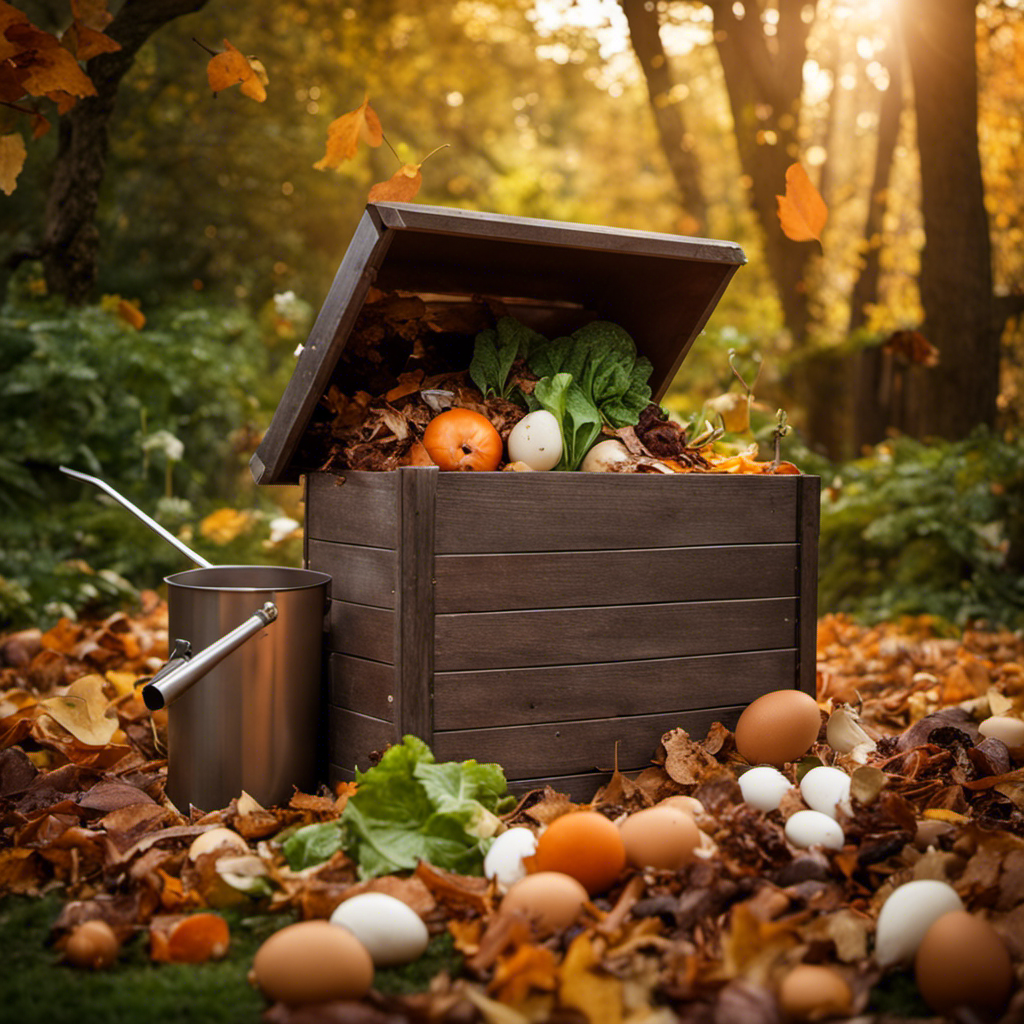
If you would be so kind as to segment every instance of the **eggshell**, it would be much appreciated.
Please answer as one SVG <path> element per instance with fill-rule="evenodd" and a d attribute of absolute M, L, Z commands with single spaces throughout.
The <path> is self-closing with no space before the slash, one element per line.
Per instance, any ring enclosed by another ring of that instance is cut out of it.
<path fill-rule="evenodd" d="M 337 1000 L 354 1000 L 362 998 L 370 989 L 374 975 L 373 962 L 369 952 L 349 931 L 323 920 L 310 920 L 287 926 L 272 935 L 261 945 L 254 958 L 252 978 L 269 1000 L 282 1002 L 293 1006 Z"/>
<path fill-rule="evenodd" d="M 509 460 L 513 462 L 522 462 L 534 470 L 542 471 L 554 469 L 561 458 L 563 447 L 561 430 L 557 419 L 553 414 L 545 410 L 538 410 L 524 416 L 513 428 L 508 437 L 507 444 Z"/>
<path fill-rule="evenodd" d="M 821 846 L 832 849 L 841 849 L 845 841 L 843 830 L 834 819 L 818 811 L 809 810 L 796 812 L 786 822 L 784 830 L 786 838 L 796 847 L 807 848 L 814 846 Z"/>
<path fill-rule="evenodd" d="M 666 806 L 673 807 L 686 813 L 692 817 L 698 814 L 705 813 L 705 809 L 701 801 L 692 796 L 686 795 L 674 795 L 665 798 L 659 802 L 656 806 Z"/>
<path fill-rule="evenodd" d="M 778 994 L 780 1007 L 789 1019 L 797 1021 L 808 1021 L 847 1016 L 852 1006 L 852 992 L 844 978 L 836 971 L 826 966 L 800 964 L 792 969 L 781 981 Z"/>
<path fill-rule="evenodd" d="M 1024 747 L 1024 720 L 1006 715 L 999 715 L 990 717 L 982 721 L 978 727 L 981 735 L 1001 740 L 1009 748 Z"/>
<path fill-rule="evenodd" d="M 612 471 L 631 462 L 628 449 L 619 441 L 612 439 L 608 439 L 597 443 L 588 451 L 580 466 L 580 470 L 584 472 L 605 472 Z"/>
<path fill-rule="evenodd" d="M 410 963 L 421 956 L 429 944 L 429 935 L 426 925 L 417 913 L 403 901 L 384 893 L 365 892 L 346 899 L 336 907 L 330 918 L 330 923 L 347 929 L 360 941 L 370 954 L 375 967 L 389 967 Z"/>
<path fill-rule="evenodd" d="M 933 922 L 922 939 L 915 956 L 915 976 L 919 990 L 928 1005 L 937 1013 L 944 1014 L 956 1007 L 968 1007 L 973 1010 L 997 1016 L 1005 1010 L 1013 987 L 1013 965 L 1008 951 L 1001 937 L 987 921 L 963 911 L 954 911 L 943 915 Z"/>
<path fill-rule="evenodd" d="M 493 879 L 500 891 L 506 891 L 527 873 L 522 858 L 534 855 L 537 847 L 537 837 L 531 829 L 523 827 L 512 827 L 496 837 L 485 857 L 483 867 L 485 877 Z"/>
<path fill-rule="evenodd" d="M 673 807 L 657 806 L 633 813 L 619 826 L 628 862 L 636 867 L 664 870 L 676 870 L 692 860 L 694 852 L 701 844 L 701 833 L 690 815 Z"/>
<path fill-rule="evenodd" d="M 808 693 L 794 689 L 783 689 L 770 692 L 756 699 L 741 713 L 735 729 L 735 738 L 738 751 L 750 763 L 780 766 L 805 754 L 817 738 L 821 723 L 821 715 L 816 702 Z"/>
<path fill-rule="evenodd" d="M 189 848 L 188 855 L 190 859 L 194 861 L 200 856 L 223 845 L 248 853 L 249 848 L 244 838 L 236 832 L 226 827 L 216 827 L 196 836 Z"/>
<path fill-rule="evenodd" d="M 852 808 L 850 800 L 851 778 L 840 769 L 824 766 L 818 766 L 805 773 L 800 783 L 801 795 L 809 807 L 837 819 L 839 810 L 851 816 Z"/>
<path fill-rule="evenodd" d="M 879 913 L 876 925 L 874 957 L 877 963 L 883 967 L 910 961 L 914 956 L 926 932 L 935 921 L 946 913 L 964 910 L 963 903 L 955 890 L 945 882 L 929 879 L 921 879 L 908 882 L 897 888 L 888 896 Z"/>
<path fill-rule="evenodd" d="M 501 911 L 521 911 L 532 919 L 543 933 L 550 933 L 564 929 L 575 922 L 588 898 L 587 890 L 575 879 L 561 872 L 543 871 L 527 876 L 514 884 L 501 902 Z"/>
<path fill-rule="evenodd" d="M 744 801 L 762 811 L 770 811 L 778 808 L 785 793 L 795 787 L 778 769 L 768 766 L 758 766 L 749 769 L 740 775 L 738 781 Z"/>

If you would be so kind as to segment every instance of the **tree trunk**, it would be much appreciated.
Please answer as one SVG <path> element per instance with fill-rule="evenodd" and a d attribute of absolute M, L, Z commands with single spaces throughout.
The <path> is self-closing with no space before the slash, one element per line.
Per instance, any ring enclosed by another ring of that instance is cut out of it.
<path fill-rule="evenodd" d="M 108 128 L 120 83 L 131 66 L 140 47 L 164 24 L 203 7 L 208 0 L 127 0 L 105 32 L 122 45 L 118 52 L 101 54 L 85 64 L 98 94 L 81 100 L 60 119 L 58 149 L 45 215 L 43 264 L 49 292 L 64 295 L 71 304 L 86 301 L 96 280 L 99 237 L 95 221 L 108 150 Z"/>
<path fill-rule="evenodd" d="M 995 422 L 999 372 L 999 334 L 994 325 L 990 242 L 978 145 L 978 123 L 975 0 L 900 0 L 901 23 L 913 82 L 921 181 L 921 204 L 926 240 L 921 259 L 920 292 L 924 315 L 923 333 L 940 351 L 940 365 L 918 376 L 911 431 L 918 436 L 938 435 L 955 440 L 966 435 L 977 425 Z"/>
<path fill-rule="evenodd" d="M 680 195 L 682 206 L 693 222 L 692 234 L 707 235 L 707 205 L 700 179 L 700 167 L 691 136 L 687 133 L 681 105 L 671 98 L 673 83 L 670 67 L 660 36 L 657 8 L 644 0 L 619 0 L 627 19 L 632 46 L 646 79 L 649 99 L 661 145 Z"/>

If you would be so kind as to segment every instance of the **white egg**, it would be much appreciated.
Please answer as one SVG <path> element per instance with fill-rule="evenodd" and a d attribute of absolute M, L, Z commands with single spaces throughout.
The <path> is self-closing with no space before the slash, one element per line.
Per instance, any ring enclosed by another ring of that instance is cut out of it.
<path fill-rule="evenodd" d="M 851 780 L 849 775 L 837 768 L 820 766 L 812 769 L 803 776 L 800 785 L 800 791 L 805 802 L 812 809 L 828 815 L 833 818 L 838 818 L 838 809 L 847 814 L 853 814 L 850 799 Z"/>
<path fill-rule="evenodd" d="M 797 811 L 786 822 L 784 831 L 787 839 L 796 847 L 807 848 L 814 846 L 821 846 L 832 849 L 841 849 L 845 841 L 844 833 L 836 821 L 827 815 L 815 810 Z"/>
<path fill-rule="evenodd" d="M 524 416 L 513 428 L 509 435 L 507 442 L 509 461 L 526 463 L 531 469 L 540 471 L 553 469 L 561 459 L 563 447 L 561 430 L 557 419 L 553 414 L 545 410 L 538 410 Z"/>
<path fill-rule="evenodd" d="M 410 963 L 420 957 L 430 943 L 427 927 L 417 913 L 403 901 L 384 893 L 366 892 L 349 898 L 337 906 L 331 916 L 330 923 L 345 928 L 357 938 L 368 951 L 376 967 L 387 967 Z"/>
<path fill-rule="evenodd" d="M 763 811 L 774 810 L 778 808 L 785 793 L 793 788 L 792 783 L 776 768 L 768 766 L 758 766 L 749 769 L 739 776 L 738 782 L 745 802 Z"/>
<path fill-rule="evenodd" d="M 588 451 L 579 469 L 584 472 L 602 472 L 615 471 L 617 467 L 624 466 L 632 461 L 628 450 L 621 442 L 613 439 L 598 442 Z"/>
<path fill-rule="evenodd" d="M 878 916 L 876 927 L 874 956 L 879 966 L 885 967 L 912 960 L 926 932 L 938 918 L 949 912 L 965 910 L 958 893 L 945 882 L 929 879 L 922 879 L 908 882 L 894 890 L 885 901 Z"/>
<path fill-rule="evenodd" d="M 523 827 L 513 827 L 497 836 L 487 853 L 483 865 L 485 877 L 495 880 L 499 889 L 504 892 L 527 874 L 522 858 L 535 854 L 538 839 L 530 829 Z"/>
<path fill-rule="evenodd" d="M 981 722 L 978 728 L 982 736 L 998 739 L 1011 748 L 1024 746 L 1024 720 L 1003 715 L 989 717 Z"/>

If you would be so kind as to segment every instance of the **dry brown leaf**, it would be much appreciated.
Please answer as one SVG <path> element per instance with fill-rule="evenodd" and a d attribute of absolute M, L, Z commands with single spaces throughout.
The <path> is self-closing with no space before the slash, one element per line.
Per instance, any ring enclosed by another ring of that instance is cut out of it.
<path fill-rule="evenodd" d="M 821 233 L 827 221 L 829 210 L 800 163 L 794 163 L 787 169 L 785 177 L 785 195 L 777 196 L 779 221 L 783 232 L 790 240 L 799 241 L 821 240 Z"/>
<path fill-rule="evenodd" d="M 76 680 L 64 695 L 45 699 L 38 706 L 80 742 L 88 746 L 103 746 L 110 742 L 119 727 L 117 716 L 104 693 L 104 679 L 97 675 L 89 675 Z"/>
<path fill-rule="evenodd" d="M 12 194 L 16 187 L 17 179 L 24 165 L 27 155 L 27 151 L 22 136 L 17 132 L 0 136 L 0 189 L 8 196 Z"/>
<path fill-rule="evenodd" d="M 208 81 L 211 89 L 215 94 L 238 83 L 244 95 L 258 102 L 264 102 L 266 98 L 266 91 L 257 70 L 253 65 L 253 61 L 245 56 L 226 39 L 223 39 L 225 50 L 209 60 L 207 68 Z"/>
<path fill-rule="evenodd" d="M 376 113 L 369 105 L 369 99 L 367 94 L 362 104 L 354 110 L 340 116 L 329 124 L 325 155 L 313 165 L 316 170 L 337 169 L 344 162 L 356 155 L 359 140 L 374 148 L 380 146 L 383 140 L 382 126 Z"/>
<path fill-rule="evenodd" d="M 566 953 L 559 972 L 560 976 L 559 999 L 563 1005 L 579 1010 L 590 1024 L 620 1024 L 623 1018 L 622 982 L 617 978 L 603 971 L 601 967 L 600 949 L 587 933 L 575 937 Z"/>
<path fill-rule="evenodd" d="M 412 200 L 418 193 L 422 184 L 422 176 L 420 172 L 420 164 L 404 164 L 388 181 L 375 184 L 371 189 L 368 196 L 369 202 L 403 202 Z"/>

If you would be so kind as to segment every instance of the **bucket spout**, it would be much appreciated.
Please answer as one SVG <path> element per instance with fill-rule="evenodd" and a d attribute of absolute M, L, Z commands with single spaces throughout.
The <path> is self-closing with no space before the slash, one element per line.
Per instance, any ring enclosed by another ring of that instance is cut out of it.
<path fill-rule="evenodd" d="M 182 695 L 205 674 L 250 638 L 272 623 L 278 616 L 277 606 L 272 602 L 266 602 L 263 607 L 234 629 L 196 654 L 192 655 L 191 646 L 187 641 L 176 640 L 170 659 L 150 680 L 143 688 L 142 694 L 146 707 L 153 712 L 168 706 Z"/>

